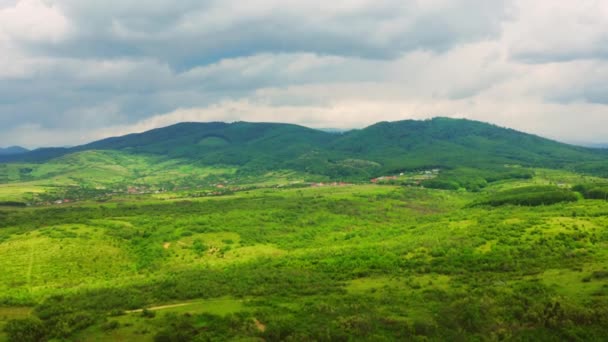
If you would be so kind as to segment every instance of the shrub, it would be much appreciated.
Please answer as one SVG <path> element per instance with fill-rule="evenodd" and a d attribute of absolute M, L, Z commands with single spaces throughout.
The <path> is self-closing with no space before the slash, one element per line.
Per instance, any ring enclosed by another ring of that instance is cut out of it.
<path fill-rule="evenodd" d="M 21 342 L 36 342 L 45 340 L 46 335 L 46 331 L 43 322 L 36 318 L 25 318 L 27 319 L 11 320 L 9 321 L 4 328 L 8 338 L 8 341 Z"/>
<path fill-rule="evenodd" d="M 157 314 L 153 311 L 147 309 L 143 309 L 141 313 L 141 317 L 148 318 L 154 318 L 156 315 Z"/>
<path fill-rule="evenodd" d="M 109 321 L 101 326 L 102 330 L 107 331 L 115 330 L 119 328 L 120 328 L 120 323 L 117 321 Z"/>
<path fill-rule="evenodd" d="M 573 187 L 573 190 L 579 192 L 587 199 L 599 199 L 608 200 L 608 184 L 580 184 Z"/>
<path fill-rule="evenodd" d="M 550 186 L 528 186 L 530 187 L 525 187 L 507 190 L 493 194 L 487 199 L 475 203 L 475 205 L 488 205 L 492 206 L 513 205 L 531 206 L 548 205 L 564 202 L 573 202 L 578 200 L 577 196 L 574 192 L 556 187 Z"/>

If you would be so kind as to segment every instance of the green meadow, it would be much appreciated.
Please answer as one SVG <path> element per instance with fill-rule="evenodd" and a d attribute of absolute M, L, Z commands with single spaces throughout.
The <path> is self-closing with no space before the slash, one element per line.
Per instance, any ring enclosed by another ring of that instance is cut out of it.
<path fill-rule="evenodd" d="M 422 121 L 381 122 L 360 130 L 332 134 L 295 125 L 266 123 L 186 123 L 69 148 L 48 148 L 0 158 L 0 341 L 496 341 L 602 341 L 608 339 L 608 191 L 606 150 L 572 146 L 479 122 L 440 118 Z"/>
<path fill-rule="evenodd" d="M 0 326 L 4 328 L 0 340 L 150 341 L 221 340 L 314 340 L 318 341 L 449 340 L 603 340 L 608 334 L 608 201 L 588 198 L 571 188 L 577 185 L 601 183 L 601 179 L 569 172 L 534 169 L 532 178 L 496 180 L 478 191 L 432 189 L 395 184 L 281 188 L 276 185 L 297 181 L 298 173 L 275 173 L 259 179 L 258 187 L 212 197 L 197 197 L 194 189 L 154 194 L 121 195 L 106 201 L 85 200 L 66 205 L 0 208 Z M 31 180 L 32 188 L 3 184 L 2 195 L 21 189 L 30 194 L 50 185 Z M 129 170 L 107 169 L 90 171 L 116 174 L 117 179 L 138 171 L 137 160 Z M 199 168 L 197 172 L 208 177 L 214 170 Z M 551 195 L 538 199 L 538 188 Z M 36 169 L 33 174 L 52 171 Z"/>

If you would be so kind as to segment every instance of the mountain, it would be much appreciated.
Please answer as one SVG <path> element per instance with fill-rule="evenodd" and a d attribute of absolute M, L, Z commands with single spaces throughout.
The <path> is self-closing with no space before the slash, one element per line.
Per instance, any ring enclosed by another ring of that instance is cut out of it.
<path fill-rule="evenodd" d="M 97 150 L 119 151 L 133 155 L 153 156 L 165 160 L 179 160 L 196 165 L 231 166 L 247 171 L 264 171 L 282 169 L 293 170 L 336 178 L 364 178 L 408 170 L 435 168 L 455 169 L 462 168 L 494 169 L 503 167 L 507 164 L 528 167 L 538 167 L 574 170 L 608 176 L 608 154 L 606 150 L 574 146 L 481 122 L 461 119 L 436 118 L 422 121 L 410 120 L 391 122 L 381 122 L 360 130 L 353 130 L 337 134 L 290 124 L 236 122 L 182 123 L 141 133 L 106 139 L 73 148 L 62 148 L 40 149 L 19 155 L 3 156 L 0 160 L 40 163 L 78 152 Z"/>
<path fill-rule="evenodd" d="M 410 120 L 394 122 L 381 122 L 361 130 L 349 132 L 335 143 L 335 148 L 346 153 L 375 160 L 387 166 L 411 168 L 418 168 L 425 165 L 446 166 L 464 166 L 476 167 L 495 164 L 516 164 L 527 166 L 561 168 L 583 163 L 590 163 L 596 161 L 606 161 L 607 151 L 570 145 L 486 123 L 461 119 L 437 118 L 431 120 L 419 121 Z"/>
<path fill-rule="evenodd" d="M 588 143 L 590 144 L 585 144 L 582 146 L 587 146 L 593 148 L 604 148 L 604 149 L 608 148 L 608 143 L 592 143 L 594 144 Z"/>
<path fill-rule="evenodd" d="M 11 147 L 1 148 L 0 149 L 0 155 L 16 155 L 25 153 L 29 151 L 29 150 L 19 146 L 9 146 Z"/>
<path fill-rule="evenodd" d="M 183 158 L 203 164 L 212 165 L 216 164 L 243 165 L 250 163 L 264 163 L 269 156 L 275 159 L 283 159 L 296 156 L 329 143 L 335 136 L 332 134 L 296 125 L 271 123 L 253 123 L 241 122 L 231 123 L 214 122 L 210 123 L 182 123 L 141 133 L 105 139 L 84 145 L 70 148 L 42 148 L 20 156 L 4 157 L 3 161 L 15 161 L 42 162 L 65 155 L 77 152 L 92 150 L 116 150 L 130 153 L 162 156 L 168 159 Z"/>

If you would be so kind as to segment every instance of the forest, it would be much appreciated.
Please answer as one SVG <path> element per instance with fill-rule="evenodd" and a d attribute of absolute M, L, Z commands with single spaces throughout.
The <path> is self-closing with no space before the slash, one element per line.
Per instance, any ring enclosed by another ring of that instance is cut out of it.
<path fill-rule="evenodd" d="M 527 170 L 534 176 L 513 178 L 492 182 L 478 191 L 432 189 L 399 185 L 351 185 L 342 187 L 260 188 L 212 198 L 162 198 L 153 194 L 104 202 L 92 201 L 53 207 L 10 208 L 0 209 L 0 248 L 3 272 L 0 276 L 0 324 L 8 341 L 80 340 L 150 340 L 159 341 L 263 339 L 280 340 L 600 340 L 608 335 L 608 278 L 607 247 L 608 201 L 587 195 L 598 178 L 550 170 Z"/>
<path fill-rule="evenodd" d="M 431 120 L 378 123 L 365 129 L 333 134 L 293 125 L 238 123 L 184 124 L 70 148 L 36 150 L 4 158 L 0 172 L 0 341 L 500 341 L 597 341 L 608 339 L 608 188 L 605 150 L 576 147 L 478 122 L 440 118 Z"/>

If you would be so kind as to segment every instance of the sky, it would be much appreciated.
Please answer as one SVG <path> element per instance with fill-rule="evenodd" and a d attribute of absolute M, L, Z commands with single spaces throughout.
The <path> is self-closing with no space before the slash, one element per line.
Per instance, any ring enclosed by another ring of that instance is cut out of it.
<path fill-rule="evenodd" d="M 185 121 L 257 121 L 294 123 L 317 128 L 360 128 L 376 122 L 444 116 L 480 120 L 567 142 L 580 143 L 608 143 L 608 1 L 502 0 L 182 0 L 178 1 L 162 0 L 0 0 L 0 146 L 17 145 L 28 147 L 76 145 L 106 137 L 147 130 Z"/>

